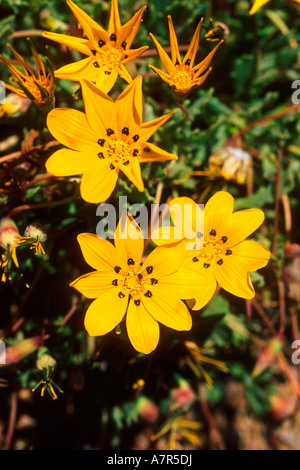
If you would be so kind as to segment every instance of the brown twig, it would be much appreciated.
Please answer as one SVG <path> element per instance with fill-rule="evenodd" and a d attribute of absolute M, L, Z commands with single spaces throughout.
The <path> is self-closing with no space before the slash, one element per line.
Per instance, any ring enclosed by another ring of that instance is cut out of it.
<path fill-rule="evenodd" d="M 43 30 L 39 30 L 34 29 L 30 30 L 26 30 L 16 31 L 9 35 L 7 39 L 11 39 L 21 37 L 38 36 L 42 36 L 43 32 Z"/>
<path fill-rule="evenodd" d="M 7 216 L 7 217 L 12 218 L 16 216 L 18 214 L 24 211 L 29 210 L 33 210 L 48 207 L 52 207 L 61 205 L 66 204 L 73 201 L 75 197 L 70 197 L 56 201 L 50 201 L 41 203 L 31 204 L 27 204 L 20 206 L 18 206 L 12 209 Z"/>
<path fill-rule="evenodd" d="M 29 155 L 34 151 L 38 152 L 46 150 L 55 146 L 61 145 L 61 143 L 56 140 L 54 140 L 40 145 L 34 146 L 29 150 L 25 152 L 19 151 L 11 153 L 2 157 L 0 157 L 0 164 L 20 157 L 25 157 Z"/>
<path fill-rule="evenodd" d="M 277 332 L 273 326 L 271 322 L 267 316 L 263 308 L 260 304 L 256 299 L 252 299 L 251 302 L 252 305 L 260 316 L 272 335 L 272 336 L 276 337 L 278 336 Z"/>
<path fill-rule="evenodd" d="M 199 400 L 201 405 L 202 411 L 207 421 L 210 431 L 210 439 L 215 446 L 215 444 L 217 445 L 219 450 L 225 450 L 226 448 L 222 437 L 215 423 L 215 422 L 214 418 L 209 409 L 206 399 L 205 394 L 205 390 L 203 384 L 200 384 L 198 388 Z"/>
<path fill-rule="evenodd" d="M 50 179 L 55 179 L 55 177 L 53 174 L 47 173 L 46 174 L 39 176 L 33 180 L 27 183 L 22 187 L 20 189 L 21 191 L 25 191 L 29 188 L 42 181 Z"/>
<path fill-rule="evenodd" d="M 13 436 L 16 422 L 17 412 L 17 407 L 18 403 L 17 396 L 16 392 L 13 392 L 11 396 L 11 403 L 10 414 L 9 418 L 8 429 L 4 446 L 4 450 L 9 450 L 11 446 Z"/>

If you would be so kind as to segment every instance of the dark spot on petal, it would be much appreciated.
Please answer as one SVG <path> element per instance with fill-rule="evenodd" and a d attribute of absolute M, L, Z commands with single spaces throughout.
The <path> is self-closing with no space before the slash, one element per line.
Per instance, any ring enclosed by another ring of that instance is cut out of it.
<path fill-rule="evenodd" d="M 187 59 L 185 63 L 188 67 L 191 63 L 191 60 L 189 59 L 188 60 Z"/>
<path fill-rule="evenodd" d="M 104 159 L 105 158 L 103 152 L 99 152 L 98 155 L 98 156 L 100 159 Z"/>
<path fill-rule="evenodd" d="M 138 155 L 139 151 L 136 149 L 134 149 L 133 154 L 134 157 Z"/>
<path fill-rule="evenodd" d="M 120 298 L 124 298 L 126 296 L 121 292 L 119 292 L 118 295 Z"/>
<path fill-rule="evenodd" d="M 139 135 L 134 135 L 133 138 L 134 142 L 137 142 L 139 138 Z"/>
<path fill-rule="evenodd" d="M 140 305 L 140 299 L 135 299 L 134 302 L 135 305 L 138 306 Z"/>
<path fill-rule="evenodd" d="M 149 152 L 152 150 L 148 147 L 146 147 L 142 150 L 145 152 Z"/>
<path fill-rule="evenodd" d="M 96 55 L 96 50 L 91 50 L 91 53 L 94 55 Z"/>
<path fill-rule="evenodd" d="M 130 257 L 127 261 L 127 264 L 130 265 L 134 265 L 135 263 L 133 259 L 131 258 Z"/>
<path fill-rule="evenodd" d="M 117 39 L 117 38 L 116 34 L 112 33 L 114 34 L 111 34 L 110 39 L 110 41 L 116 41 Z"/>
<path fill-rule="evenodd" d="M 203 233 L 201 232 L 197 232 L 197 238 L 201 238 L 203 235 Z"/>
<path fill-rule="evenodd" d="M 194 262 L 198 262 L 200 260 L 196 257 L 194 257 L 192 261 Z"/>
<path fill-rule="evenodd" d="M 150 290 L 149 290 L 144 294 L 146 297 L 150 297 L 148 298 L 152 297 L 152 294 Z"/>
<path fill-rule="evenodd" d="M 105 139 L 99 139 L 98 142 L 99 145 L 102 146 L 104 145 L 105 141 Z"/>
<path fill-rule="evenodd" d="M 115 272 L 118 273 L 120 272 L 121 268 L 120 266 L 116 266 L 114 269 Z"/>
<path fill-rule="evenodd" d="M 148 266 L 146 269 L 147 273 L 150 274 L 153 272 L 153 267 L 152 266 Z"/>
<path fill-rule="evenodd" d="M 227 249 L 225 254 L 227 255 L 231 255 L 232 253 L 232 251 L 228 249 L 228 251 Z"/>
<path fill-rule="evenodd" d="M 115 166 L 112 164 L 110 164 L 110 169 L 113 170 L 115 169 Z"/>
<path fill-rule="evenodd" d="M 225 237 L 224 235 L 221 239 L 223 243 L 226 243 L 227 239 L 226 235 Z"/>
<path fill-rule="evenodd" d="M 158 280 L 154 278 L 151 278 L 151 284 L 153 285 L 158 283 Z"/>
<path fill-rule="evenodd" d="M 122 48 L 125 49 L 126 49 L 127 44 L 124 40 L 121 45 Z"/>
<path fill-rule="evenodd" d="M 141 273 L 137 273 L 139 274 L 137 275 L 140 280 L 143 279 L 143 275 Z"/>
<path fill-rule="evenodd" d="M 222 265 L 223 263 L 223 259 L 219 259 L 217 262 L 218 265 Z"/>
<path fill-rule="evenodd" d="M 114 134 L 114 133 L 113 129 L 109 128 L 108 130 L 107 128 L 106 134 L 107 132 L 107 136 L 109 136 L 113 134 Z"/>
<path fill-rule="evenodd" d="M 118 280 L 116 279 L 112 281 L 112 285 L 117 286 L 118 284 Z"/>
<path fill-rule="evenodd" d="M 111 73 L 112 72 L 108 71 L 103 72 L 107 75 L 111 75 Z"/>
<path fill-rule="evenodd" d="M 99 39 L 98 44 L 100 48 L 104 46 L 106 43 L 105 41 L 101 40 L 100 41 Z"/>
<path fill-rule="evenodd" d="M 216 232 L 213 228 L 210 232 L 211 237 L 212 236 L 216 236 Z"/>
<path fill-rule="evenodd" d="M 128 136 L 129 135 L 129 131 L 128 127 L 124 127 L 121 132 L 123 133 L 121 134 L 124 134 Z"/>
<path fill-rule="evenodd" d="M 207 263 L 204 263 L 203 267 L 204 265 L 204 268 L 207 268 L 211 265 Z"/>
<path fill-rule="evenodd" d="M 126 162 L 125 161 L 123 165 L 126 166 L 130 163 L 128 159 Z"/>
<path fill-rule="evenodd" d="M 95 68 L 99 68 L 100 67 L 98 62 L 96 60 L 93 64 Z"/>

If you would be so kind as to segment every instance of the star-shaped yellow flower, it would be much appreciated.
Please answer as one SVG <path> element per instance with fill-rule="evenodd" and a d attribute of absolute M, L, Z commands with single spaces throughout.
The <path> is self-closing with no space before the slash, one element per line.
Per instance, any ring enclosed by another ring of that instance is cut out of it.
<path fill-rule="evenodd" d="M 6 88 L 12 91 L 23 98 L 29 98 L 38 108 L 49 110 L 49 107 L 52 107 L 54 98 L 54 78 L 52 70 L 52 65 L 47 57 L 46 58 L 47 63 L 45 65 L 37 53 L 31 46 L 31 51 L 35 61 L 36 66 L 36 70 L 19 54 L 15 51 L 11 45 L 7 44 L 8 48 L 10 49 L 22 70 L 19 69 L 8 60 L 0 54 L 0 57 L 12 74 L 11 81 L 13 85 L 5 84 Z"/>
<path fill-rule="evenodd" d="M 137 49 L 131 49 L 132 43 L 138 31 L 142 18 L 143 13 L 146 7 L 142 7 L 127 23 L 121 26 L 117 0 L 112 0 L 108 30 L 106 31 L 90 17 L 71 0 L 67 0 L 68 5 L 81 26 L 86 38 L 80 38 L 68 35 L 49 32 L 44 32 L 42 36 L 65 45 L 82 53 L 88 57 L 77 62 L 66 65 L 62 67 L 55 72 L 55 76 L 59 78 L 77 81 L 84 79 L 92 81 L 96 80 L 97 85 L 102 91 L 107 92 L 111 90 L 119 74 L 126 82 L 131 83 L 132 79 L 125 66 L 126 63 L 136 58 L 146 50 L 148 46 L 141 47 Z"/>
<path fill-rule="evenodd" d="M 172 20 L 170 15 L 168 16 L 171 52 L 171 59 L 153 35 L 151 32 L 150 35 L 155 44 L 162 63 L 166 71 L 166 73 L 153 66 L 149 65 L 161 78 L 164 81 L 169 84 L 176 97 L 185 97 L 193 87 L 200 86 L 206 79 L 211 70 L 211 66 L 208 70 L 211 61 L 217 49 L 223 41 L 220 41 L 218 45 L 214 48 L 202 62 L 194 66 L 195 57 L 197 52 L 201 27 L 203 20 L 200 21 L 197 27 L 188 50 L 182 61 L 179 51 L 177 39 Z"/>
<path fill-rule="evenodd" d="M 115 235 L 115 245 L 92 234 L 82 233 L 77 237 L 85 260 L 95 271 L 81 276 L 70 284 L 86 297 L 94 300 L 88 308 L 85 318 L 85 328 L 91 336 L 101 336 L 107 334 L 120 324 L 126 313 L 126 326 L 129 339 L 136 350 L 145 354 L 149 353 L 155 349 L 159 340 L 159 323 L 178 331 L 186 331 L 191 329 L 192 321 L 189 311 L 178 295 L 178 279 L 176 275 L 185 257 L 185 251 L 179 243 L 173 248 L 157 247 L 141 263 L 144 247 L 144 239 L 140 228 L 135 222 L 133 218 L 124 211 L 120 219 Z"/>
<path fill-rule="evenodd" d="M 66 108 L 54 109 L 48 114 L 47 121 L 48 129 L 55 138 L 64 145 L 70 148 L 56 151 L 46 162 L 47 171 L 57 176 L 83 175 L 80 186 L 82 198 L 88 202 L 97 203 L 105 201 L 111 194 L 116 184 L 120 169 L 141 192 L 144 186 L 141 174 L 140 163 L 153 161 L 176 160 L 178 157 L 161 149 L 148 141 L 152 134 L 168 120 L 177 111 L 175 110 L 154 120 L 144 123 L 142 121 L 143 114 L 142 77 L 138 76 L 114 101 L 90 82 L 85 80 L 81 83 L 85 110 L 85 114 L 80 111 Z"/>
<path fill-rule="evenodd" d="M 256 13 L 260 8 L 270 1 L 271 0 L 255 0 L 255 1 L 249 13 L 252 15 Z M 300 3 L 300 0 L 293 0 L 294 2 L 299 3 Z"/>
<path fill-rule="evenodd" d="M 263 245 L 253 240 L 244 240 L 261 225 L 264 219 L 264 213 L 259 209 L 252 209 L 233 212 L 234 199 L 228 192 L 220 191 L 211 197 L 204 207 L 204 215 L 194 201 L 188 198 L 176 198 L 171 203 L 177 207 L 181 207 L 186 227 L 181 233 L 182 224 L 173 226 L 167 241 L 166 232 L 167 228 L 159 228 L 152 233 L 152 240 L 158 245 L 180 241 L 180 234 L 195 234 L 193 239 L 189 235 L 190 243 L 194 243 L 194 250 L 186 252 L 187 256 L 180 271 L 184 279 L 190 277 L 191 282 L 199 282 L 198 292 L 195 298 L 193 309 L 197 310 L 203 307 L 212 297 L 218 284 L 225 290 L 236 296 L 247 299 L 254 298 L 255 292 L 248 271 L 255 271 L 266 266 L 270 258 L 270 251 Z M 193 206 L 194 217 L 190 217 L 183 207 Z M 169 212 L 175 221 L 176 210 L 171 211 L 172 205 Z M 198 281 L 191 273 L 199 274 Z M 200 231 L 203 227 L 203 216 L 204 218 L 204 234 Z"/>

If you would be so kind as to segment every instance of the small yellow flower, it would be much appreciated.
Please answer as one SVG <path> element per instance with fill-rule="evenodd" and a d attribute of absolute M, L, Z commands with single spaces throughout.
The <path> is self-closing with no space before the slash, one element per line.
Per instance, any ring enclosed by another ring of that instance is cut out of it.
<path fill-rule="evenodd" d="M 79 38 L 68 35 L 49 32 L 44 32 L 42 36 L 65 45 L 82 53 L 88 57 L 77 62 L 66 65 L 62 67 L 55 72 L 55 76 L 59 78 L 77 81 L 84 79 L 92 81 L 96 80 L 96 84 L 103 92 L 110 92 L 119 74 L 126 82 L 131 83 L 132 79 L 125 66 L 126 63 L 136 58 L 146 50 L 148 46 L 141 47 L 137 49 L 131 49 L 132 43 L 137 33 L 142 20 L 142 16 L 146 7 L 142 7 L 127 23 L 121 26 L 117 0 L 112 0 L 108 30 L 106 31 L 74 3 L 70 0 L 67 0 L 67 3 L 78 22 L 82 27 L 86 38 Z"/>
<path fill-rule="evenodd" d="M 63 393 L 63 391 L 53 380 L 53 376 L 55 369 L 57 363 L 55 359 L 48 353 L 47 348 L 42 347 L 38 352 L 38 358 L 36 362 L 36 367 L 38 371 L 42 374 L 42 378 L 31 391 L 34 392 L 41 386 L 41 397 L 45 397 L 44 396 L 46 390 L 54 401 L 57 399 L 56 391 Z"/>
<path fill-rule="evenodd" d="M 126 314 L 126 325 L 129 339 L 135 349 L 141 353 L 148 354 L 156 348 L 159 340 L 159 322 L 170 328 L 180 331 L 190 330 L 192 323 L 189 311 L 178 295 L 178 286 L 180 282 L 177 273 L 185 257 L 185 251 L 180 244 L 171 249 L 163 247 L 155 248 L 141 263 L 144 247 L 144 240 L 140 227 L 135 223 L 133 218 L 124 211 L 120 219 L 115 235 L 115 246 L 107 240 L 100 239 L 95 235 L 83 233 L 77 237 L 85 260 L 95 271 L 81 276 L 70 284 L 87 298 L 95 299 L 88 308 L 85 318 L 85 327 L 90 336 L 101 336 L 108 333 L 118 326 Z"/>
<path fill-rule="evenodd" d="M 10 44 L 7 44 L 18 63 L 22 68 L 22 72 L 7 59 L 0 54 L 0 57 L 13 75 L 14 76 L 10 79 L 13 85 L 5 84 L 6 88 L 24 98 L 28 98 L 37 106 L 42 110 L 48 110 L 53 106 L 54 98 L 54 80 L 51 63 L 47 57 L 46 58 L 47 64 L 45 65 L 35 50 L 31 46 L 31 51 L 35 61 L 36 66 L 36 70 L 27 62 L 23 58 L 23 57 L 14 50 Z"/>
<path fill-rule="evenodd" d="M 270 1 L 271 0 L 255 0 L 255 1 L 249 13 L 252 15 L 256 13 L 260 8 Z M 300 3 L 300 0 L 293 0 L 294 2 L 299 3 Z"/>
<path fill-rule="evenodd" d="M 166 71 L 166 73 L 153 66 L 149 65 L 161 78 L 164 81 L 169 84 L 176 97 L 183 98 L 190 92 L 193 87 L 200 86 L 206 79 L 211 70 L 211 66 L 208 70 L 211 61 L 217 49 L 223 41 L 220 41 L 218 45 L 212 50 L 204 60 L 197 65 L 194 66 L 195 57 L 197 52 L 200 32 L 203 19 L 202 18 L 197 27 L 188 50 L 182 61 L 181 58 L 176 35 L 170 14 L 168 17 L 171 49 L 171 59 L 167 54 L 151 32 L 150 35 L 155 44 L 162 63 Z"/>
<path fill-rule="evenodd" d="M 30 246 L 30 248 L 35 250 L 35 254 L 41 253 L 39 254 L 45 255 L 45 252 L 42 246 L 42 243 L 47 240 L 47 236 L 43 228 L 38 224 L 31 224 L 26 228 L 24 232 L 24 236 L 19 236 L 15 237 L 15 242 L 20 246 Z"/>
<path fill-rule="evenodd" d="M 198 310 L 208 303 L 215 291 L 218 283 L 225 290 L 236 296 L 247 299 L 254 298 L 255 292 L 248 271 L 255 271 L 266 266 L 270 258 L 270 251 L 263 245 L 255 241 L 245 239 L 261 225 L 264 219 L 264 213 L 259 209 L 242 210 L 233 213 L 234 198 L 228 193 L 224 191 L 219 191 L 211 197 L 204 207 L 204 234 L 199 233 L 200 241 L 197 235 L 190 242 L 195 244 L 194 250 L 186 252 L 187 256 L 180 271 L 183 279 L 190 279 L 190 286 L 195 288 L 198 281 L 198 291 L 194 298 L 195 302 L 192 306 L 194 310 Z M 152 233 L 152 239 L 157 245 L 178 242 L 178 228 L 174 226 L 167 241 L 165 235 L 167 227 L 159 228 Z M 193 220 L 185 216 L 184 224 L 190 227 L 190 233 L 198 233 Z M 189 198 L 176 198 L 171 202 L 179 206 L 186 204 Z M 197 207 L 196 203 L 190 199 L 190 204 Z M 202 248 L 198 246 L 202 240 Z"/>
<path fill-rule="evenodd" d="M 10 272 L 12 261 L 17 268 L 19 268 L 19 265 L 16 253 L 16 249 L 17 245 L 15 238 L 20 235 L 17 227 L 14 221 L 6 217 L 0 220 L 0 246 L 5 250 L 1 257 L 0 263 L 1 277 L 1 282 L 6 282 L 6 280 L 10 278 Z"/>
<path fill-rule="evenodd" d="M 61 149 L 54 153 L 46 163 L 47 171 L 57 176 L 69 176 L 79 174 L 83 174 L 80 187 L 82 198 L 88 202 L 97 203 L 105 201 L 111 194 L 116 184 L 120 169 L 139 190 L 143 192 L 144 186 L 141 174 L 140 163 L 153 161 L 176 160 L 178 157 L 159 148 L 148 141 L 152 134 L 170 118 L 176 110 L 150 122 L 142 123 L 143 110 L 142 99 L 142 77 L 138 76 L 119 96 L 115 102 L 108 96 L 91 83 L 85 80 L 82 83 L 82 91 L 86 114 L 74 109 L 54 109 L 48 114 L 47 125 L 52 135 L 63 144 L 72 149 Z M 68 121 L 68 126 L 64 125 Z"/>

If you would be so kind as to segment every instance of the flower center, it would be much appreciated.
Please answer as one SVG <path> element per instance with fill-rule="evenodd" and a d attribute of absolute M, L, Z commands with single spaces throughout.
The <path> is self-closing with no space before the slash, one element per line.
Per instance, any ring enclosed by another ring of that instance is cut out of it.
<path fill-rule="evenodd" d="M 184 68 L 182 68 L 176 67 L 176 72 L 173 74 L 172 79 L 175 85 L 176 89 L 182 92 L 187 92 L 191 89 L 192 85 L 192 73 L 188 70 Z"/>
<path fill-rule="evenodd" d="M 131 147 L 127 143 L 120 139 L 115 139 L 117 140 L 112 140 L 108 142 L 109 146 L 107 149 L 107 156 L 111 158 L 115 163 L 123 163 L 128 161 L 129 157 L 131 157 Z"/>
<path fill-rule="evenodd" d="M 199 252 L 198 257 L 200 258 L 204 258 L 205 260 L 210 262 L 214 260 L 219 260 L 221 256 L 223 253 L 223 249 L 221 245 L 217 242 L 213 240 L 209 239 L 211 240 L 204 241 L 204 242 L 203 246 Z"/>
<path fill-rule="evenodd" d="M 32 96 L 34 96 L 36 102 L 40 104 L 45 104 L 49 101 L 49 97 L 51 96 L 52 89 L 52 85 L 48 79 L 44 77 L 41 77 L 37 80 L 37 79 L 31 76 L 26 78 L 26 82 L 25 85 L 26 89 L 30 92 Z M 39 82 L 38 83 L 42 89 L 43 88 L 47 93 L 49 95 L 45 98 L 42 97 L 42 94 L 39 88 L 36 84 L 35 82 Z"/>
<path fill-rule="evenodd" d="M 120 287 L 124 289 L 127 293 L 132 295 L 133 296 L 137 295 L 139 293 L 143 290 L 142 279 L 140 279 L 136 273 L 132 271 L 131 271 L 127 273 L 126 274 L 120 283 Z"/>
<path fill-rule="evenodd" d="M 100 50 L 97 55 L 100 57 L 100 61 L 102 66 L 108 71 L 112 71 L 119 68 L 122 62 L 123 56 L 123 51 L 121 51 L 117 48 L 113 47 L 110 48 L 105 50 Z"/>

